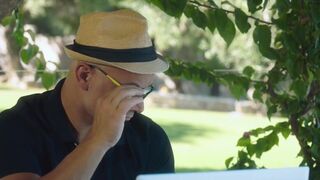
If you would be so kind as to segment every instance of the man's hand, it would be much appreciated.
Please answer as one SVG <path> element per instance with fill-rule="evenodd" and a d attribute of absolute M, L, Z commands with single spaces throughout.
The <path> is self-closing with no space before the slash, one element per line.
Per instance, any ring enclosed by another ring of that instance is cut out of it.
<path fill-rule="evenodd" d="M 105 146 L 107 148 L 113 147 L 119 140 L 123 131 L 126 115 L 131 108 L 138 104 L 143 102 L 143 90 L 134 86 L 120 86 L 115 89 L 111 92 L 104 96 L 98 99 L 96 104 L 93 124 L 91 129 L 87 137 L 88 138 L 93 141 L 99 143 L 99 145 Z"/>

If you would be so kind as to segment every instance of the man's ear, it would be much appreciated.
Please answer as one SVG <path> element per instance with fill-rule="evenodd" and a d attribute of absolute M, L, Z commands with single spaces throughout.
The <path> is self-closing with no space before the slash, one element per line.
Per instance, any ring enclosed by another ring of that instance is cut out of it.
<path fill-rule="evenodd" d="M 89 66 L 85 64 L 81 63 L 79 63 L 75 69 L 76 79 L 77 79 L 77 83 L 82 90 L 88 90 L 90 80 L 92 76 L 92 68 Z"/>

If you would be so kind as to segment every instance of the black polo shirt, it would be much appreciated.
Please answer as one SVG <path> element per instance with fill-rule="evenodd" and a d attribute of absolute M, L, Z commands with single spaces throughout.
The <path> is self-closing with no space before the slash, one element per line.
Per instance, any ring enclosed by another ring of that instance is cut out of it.
<path fill-rule="evenodd" d="M 61 88 L 64 81 L 60 81 L 54 90 L 43 92 L 45 93 L 31 95 L 20 98 L 17 104 L 13 107 L 0 113 L 0 178 L 13 173 L 24 172 L 29 172 L 37 174 L 41 176 L 46 174 L 52 170 L 70 153 L 76 148 L 77 140 L 75 130 L 71 124 L 63 108 L 60 96 Z M 162 128 L 145 116 L 136 113 L 132 119 L 126 122 L 122 135 L 118 143 L 105 154 L 94 174 L 92 180 L 113 179 L 117 180 L 126 179 L 135 179 L 138 174 L 145 173 L 153 173 L 174 172 L 174 163 L 172 150 L 168 138 Z"/>

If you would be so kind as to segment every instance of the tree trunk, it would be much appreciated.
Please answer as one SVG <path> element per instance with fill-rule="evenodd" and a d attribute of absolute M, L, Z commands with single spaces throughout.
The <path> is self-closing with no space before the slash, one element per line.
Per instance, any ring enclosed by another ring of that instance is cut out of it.
<path fill-rule="evenodd" d="M 19 50 L 11 35 L 12 33 L 12 29 L 10 29 L 6 28 L 4 34 L 1 38 L 4 38 L 0 41 L 2 41 L 4 47 L 7 47 L 7 52 L 1 55 L 1 62 L 0 64 L 2 72 L 2 73 L 0 81 L 8 83 L 12 85 L 22 85 L 20 79 L 21 75 L 23 74 L 18 74 L 16 70 L 22 69 L 22 67 L 19 58 Z"/>
<path fill-rule="evenodd" d="M 19 6 L 20 3 L 22 3 L 22 0 L 0 0 L 0 5 L 1 3 L 0 10 L 0 20 L 4 18 L 5 16 L 9 15 L 12 11 L 14 9 Z"/>

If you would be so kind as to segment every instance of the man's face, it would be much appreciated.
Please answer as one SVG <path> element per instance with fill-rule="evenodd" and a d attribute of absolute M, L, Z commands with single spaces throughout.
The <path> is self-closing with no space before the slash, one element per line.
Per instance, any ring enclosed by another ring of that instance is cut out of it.
<path fill-rule="evenodd" d="M 103 97 L 107 95 L 118 87 L 118 85 L 123 86 L 130 86 L 141 89 L 147 89 L 152 83 L 154 79 L 154 74 L 149 75 L 132 73 L 121 69 L 109 66 L 95 66 L 98 68 L 92 68 L 93 72 L 92 72 L 94 80 L 90 85 L 89 90 L 90 90 L 92 105 L 95 109 L 96 102 L 98 98 Z M 139 103 L 131 108 L 126 115 L 126 120 L 130 120 L 133 116 L 135 112 L 141 113 L 144 109 L 144 103 Z M 93 108 L 90 112 L 94 112 Z M 106 76 L 108 73 L 109 77 Z"/>

